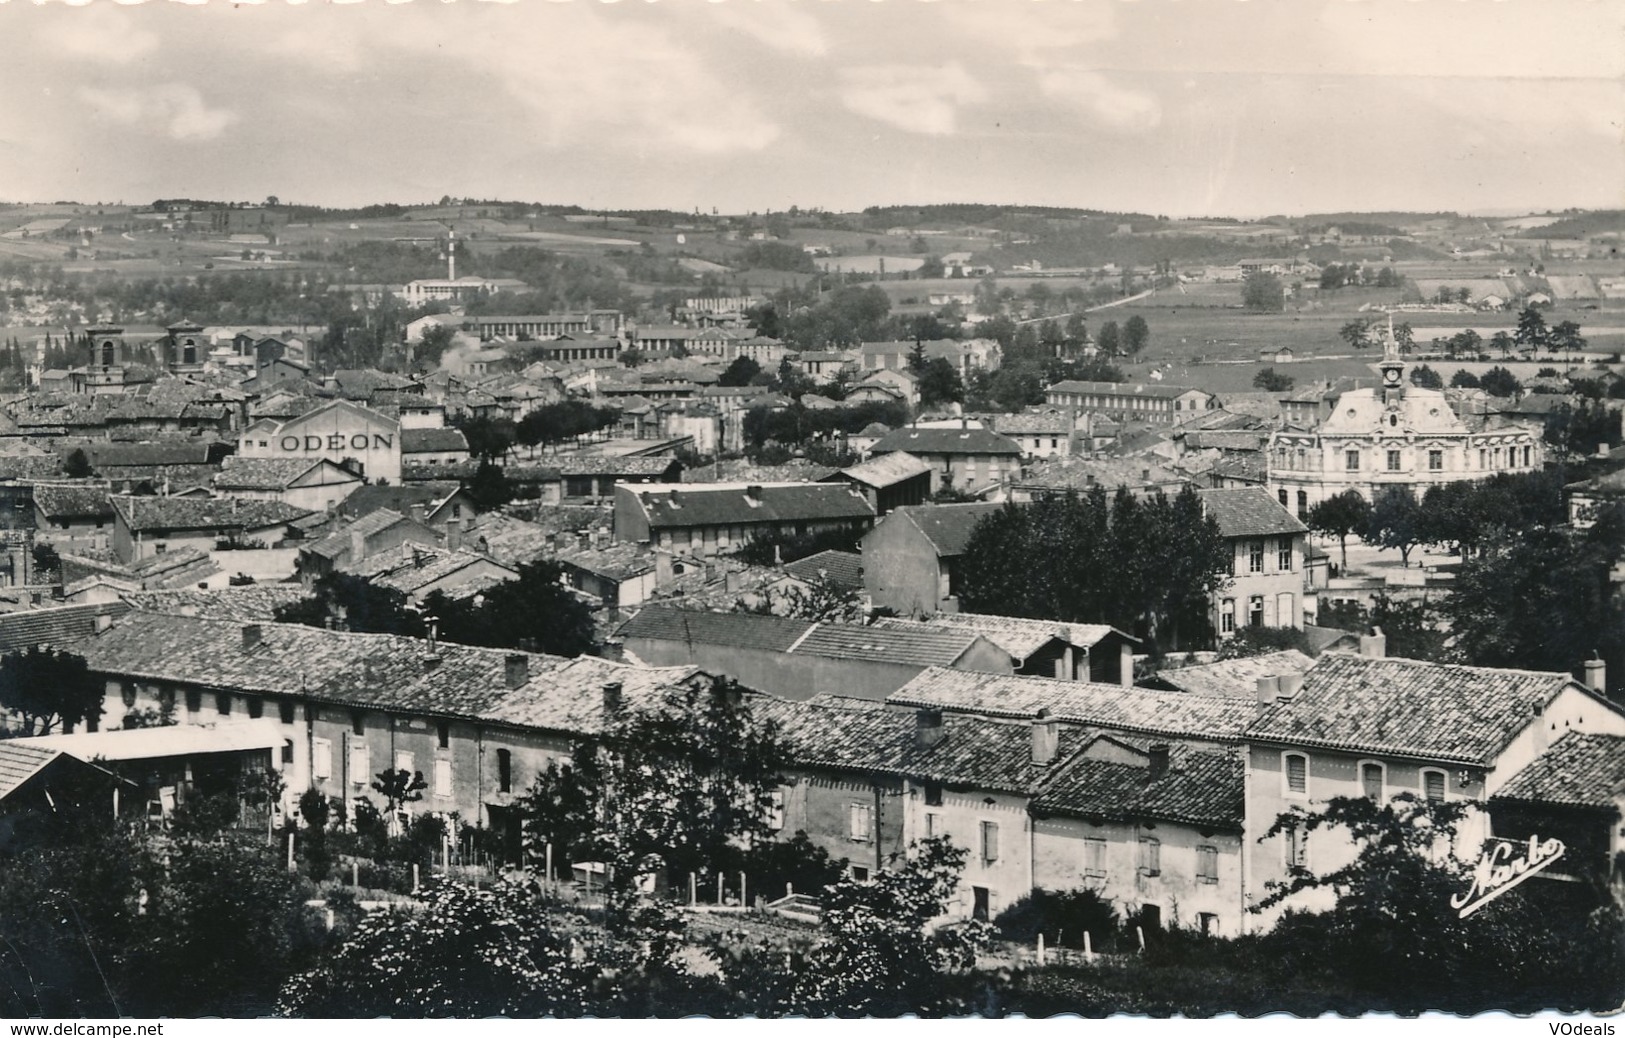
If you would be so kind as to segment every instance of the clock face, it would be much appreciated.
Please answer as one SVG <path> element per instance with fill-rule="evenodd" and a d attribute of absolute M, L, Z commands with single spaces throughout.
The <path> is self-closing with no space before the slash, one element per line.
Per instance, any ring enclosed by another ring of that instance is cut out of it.
<path fill-rule="evenodd" d="M 1392 387 L 1398 386 L 1401 376 L 1401 371 L 1397 368 L 1387 368 L 1383 370 L 1383 378 L 1385 385 Z"/>

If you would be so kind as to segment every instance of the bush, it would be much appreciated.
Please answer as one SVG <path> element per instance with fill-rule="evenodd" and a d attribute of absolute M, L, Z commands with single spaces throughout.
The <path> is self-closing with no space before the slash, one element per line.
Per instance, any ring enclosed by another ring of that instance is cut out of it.
<path fill-rule="evenodd" d="M 1002 938 L 1021 944 L 1033 944 L 1041 932 L 1051 947 L 1083 948 L 1083 933 L 1089 932 L 1094 950 L 1103 949 L 1117 933 L 1120 919 L 1112 906 L 1095 891 L 1083 889 L 1056 891 L 1037 889 L 1013 903 L 996 917 L 995 925 Z"/>

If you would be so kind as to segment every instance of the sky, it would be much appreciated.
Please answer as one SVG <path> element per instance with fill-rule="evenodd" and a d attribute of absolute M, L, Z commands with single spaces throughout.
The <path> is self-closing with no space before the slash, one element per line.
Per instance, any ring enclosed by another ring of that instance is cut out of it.
<path fill-rule="evenodd" d="M 68 3 L 0 0 L 0 201 L 148 202 L 161 196 L 346 205 L 475 196 L 607 209 L 662 208 L 729 212 L 962 202 L 1068 206 L 1183 216 L 1401 210 L 1482 212 L 1625 206 L 1625 0 L 619 0 L 419 0 L 403 3 Z"/>

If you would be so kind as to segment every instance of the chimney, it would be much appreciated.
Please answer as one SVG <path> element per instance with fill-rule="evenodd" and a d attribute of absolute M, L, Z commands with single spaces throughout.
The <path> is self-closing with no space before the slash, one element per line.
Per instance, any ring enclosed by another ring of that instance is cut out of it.
<path fill-rule="evenodd" d="M 262 643 L 262 627 L 258 624 L 246 624 L 241 627 L 242 643 L 243 652 L 251 651 Z"/>
<path fill-rule="evenodd" d="M 1549 733 L 1547 724 L 1544 718 L 1544 704 L 1539 702 L 1531 703 L 1531 710 L 1532 718 L 1531 727 L 1533 750 L 1536 755 L 1544 753 L 1549 748 Z"/>
<path fill-rule="evenodd" d="M 421 502 L 410 504 L 410 510 L 411 518 L 417 521 L 422 522 L 425 516 L 425 505 Z"/>
<path fill-rule="evenodd" d="M 671 508 L 680 509 L 683 507 L 679 490 L 673 487 L 669 492 L 669 504 Z"/>
<path fill-rule="evenodd" d="M 1584 661 L 1584 684 L 1600 695 L 1606 695 L 1606 663 L 1594 649 L 1593 657 Z"/>
<path fill-rule="evenodd" d="M 938 709 L 922 708 L 916 711 L 915 745 L 917 749 L 928 749 L 940 744 L 945 736 L 942 712 Z"/>
<path fill-rule="evenodd" d="M 505 684 L 510 689 L 519 689 L 529 681 L 529 672 L 528 655 L 517 653 L 512 653 L 505 656 Z"/>
<path fill-rule="evenodd" d="M 1277 699 L 1279 688 L 1279 678 L 1274 676 L 1261 677 L 1256 680 L 1257 694 L 1257 702 L 1259 706 L 1267 706 L 1273 704 Z"/>
<path fill-rule="evenodd" d="M 447 520 L 446 527 L 447 547 L 454 551 L 461 548 L 462 540 L 461 522 L 456 518 Z"/>
<path fill-rule="evenodd" d="M 1151 482 L 1151 476 L 1152 470 L 1149 468 L 1142 468 L 1142 482 L 1148 484 Z"/>
<path fill-rule="evenodd" d="M 430 617 L 427 623 L 427 639 L 431 653 L 436 651 L 438 639 L 438 619 Z"/>
<path fill-rule="evenodd" d="M 655 550 L 654 555 L 657 588 L 669 586 L 673 581 L 674 577 L 672 559 L 670 551 Z"/>
<path fill-rule="evenodd" d="M 1031 757 L 1033 765 L 1047 765 L 1053 761 L 1057 753 L 1058 727 L 1047 708 L 1041 708 L 1032 723 L 1031 734 Z"/>
<path fill-rule="evenodd" d="M 748 501 L 755 505 L 760 505 L 762 498 L 763 488 L 759 485 L 749 485 L 746 489 L 746 496 Z"/>
<path fill-rule="evenodd" d="M 353 528 L 350 532 L 350 563 L 356 563 L 363 559 L 366 553 L 366 543 L 364 533 Z"/>
<path fill-rule="evenodd" d="M 1597 445 L 1597 449 L 1596 453 L 1598 457 L 1604 458 L 1608 457 L 1610 450 L 1609 444 L 1605 441 L 1600 441 Z"/>
<path fill-rule="evenodd" d="M 113 621 L 113 616 L 109 613 L 98 613 L 95 617 L 95 632 L 99 634 L 108 630 L 112 627 Z"/>
<path fill-rule="evenodd" d="M 1360 640 L 1360 655 L 1375 659 L 1381 659 L 1385 657 L 1386 651 L 1386 639 L 1380 627 L 1372 627 L 1370 635 L 1363 635 Z"/>
<path fill-rule="evenodd" d="M 619 714 L 623 704 L 623 684 L 619 682 L 607 682 L 602 687 L 603 710 L 607 718 Z"/>
<path fill-rule="evenodd" d="M 423 658 L 423 667 L 425 673 L 431 672 L 437 669 L 443 661 L 442 657 L 436 653 L 432 652 Z"/>
<path fill-rule="evenodd" d="M 589 535 L 586 529 L 576 531 L 576 548 L 579 550 L 586 550 L 589 545 Z"/>
<path fill-rule="evenodd" d="M 1278 700 L 1283 702 L 1290 701 L 1301 689 L 1303 682 L 1303 675 L 1298 673 L 1291 673 L 1278 676 Z"/>
<path fill-rule="evenodd" d="M 1149 748 L 1149 770 L 1148 781 L 1154 782 L 1166 777 L 1169 769 L 1170 755 L 1170 746 L 1166 743 L 1154 743 Z"/>

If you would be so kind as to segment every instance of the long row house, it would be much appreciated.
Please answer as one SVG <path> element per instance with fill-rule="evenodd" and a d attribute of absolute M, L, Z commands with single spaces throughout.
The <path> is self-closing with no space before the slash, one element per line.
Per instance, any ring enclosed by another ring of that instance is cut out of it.
<path fill-rule="evenodd" d="M 370 794 L 375 773 L 391 767 L 424 774 L 428 790 L 404 811 L 441 813 L 503 833 L 518 854 L 516 800 L 551 761 L 566 762 L 576 739 L 601 733 L 610 715 L 673 689 L 758 666 L 757 655 L 813 660 L 795 688 L 749 693 L 756 712 L 779 725 L 793 754 L 770 819 L 786 839 L 801 831 L 863 880 L 918 838 L 943 835 L 970 852 L 954 914 L 989 918 L 1033 889 L 1092 889 L 1144 922 L 1232 935 L 1272 924 L 1273 914 L 1253 911 L 1270 886 L 1301 868 L 1333 870 L 1356 850 L 1345 833 L 1272 824 L 1293 807 L 1313 812 L 1333 797 L 1414 797 L 1479 804 L 1459 836 L 1469 857 L 1485 838 L 1560 837 L 1570 853 L 1541 877 L 1618 880 L 1625 835 L 1625 711 L 1602 696 L 1601 663 L 1587 664 L 1586 677 L 1386 659 L 1380 634 L 1364 637 L 1359 652 L 1328 652 L 1307 668 L 1242 667 L 1243 680 L 1190 682 L 1194 692 L 1136 687 L 1084 664 L 1091 643 L 1113 664 L 1126 645 L 1115 631 L 1043 630 L 976 616 L 932 634 L 910 626 L 872 629 L 872 642 L 918 653 L 854 698 L 850 668 L 819 673 L 820 663 L 870 652 L 837 625 L 745 626 L 723 640 L 708 626 L 717 614 L 692 614 L 695 642 L 751 649 L 668 665 L 551 656 L 277 623 L 198 616 L 199 607 L 154 597 L 121 608 L 73 612 L 71 625 L 16 633 L 78 652 L 107 687 L 101 733 L 6 741 L 0 755 L 33 754 L 34 775 L 50 763 L 32 744 L 90 759 L 72 740 L 100 738 L 94 755 L 117 760 L 116 729 L 132 711 L 168 710 L 190 735 L 170 744 L 188 760 L 125 795 L 171 804 L 213 773 L 208 756 L 283 772 L 285 813 L 308 788 L 348 801 Z M 683 625 L 671 610 L 658 610 L 659 624 L 628 625 L 627 643 L 651 644 Z M 974 666 L 948 659 L 958 646 L 977 655 Z"/>

